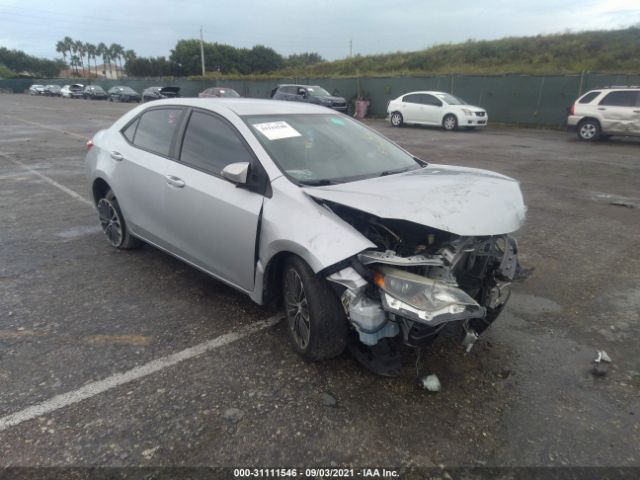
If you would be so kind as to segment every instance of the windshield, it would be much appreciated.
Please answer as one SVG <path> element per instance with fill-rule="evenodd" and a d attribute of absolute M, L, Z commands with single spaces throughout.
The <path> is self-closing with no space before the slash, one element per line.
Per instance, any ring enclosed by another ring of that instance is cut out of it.
<path fill-rule="evenodd" d="M 308 87 L 306 88 L 309 94 L 309 95 L 318 97 L 331 96 L 331 94 L 321 87 L 317 86 L 311 86 L 313 87 Z"/>
<path fill-rule="evenodd" d="M 468 103 L 467 102 L 453 95 L 446 93 L 438 93 L 437 96 L 439 98 L 445 102 L 450 105 L 465 105 Z"/>
<path fill-rule="evenodd" d="M 386 175 L 419 168 L 424 165 L 406 152 L 385 138 L 359 123 L 346 117 L 332 114 L 298 114 L 288 115 L 249 116 L 244 119 L 273 160 L 285 174 L 300 184 L 317 185 L 339 183 Z"/>
<path fill-rule="evenodd" d="M 93 87 L 94 92 L 101 93 L 105 93 L 105 92 L 102 87 L 98 86 L 94 86 L 96 87 Z"/>
<path fill-rule="evenodd" d="M 136 93 L 132 88 L 128 87 L 119 87 L 120 91 L 126 93 Z"/>

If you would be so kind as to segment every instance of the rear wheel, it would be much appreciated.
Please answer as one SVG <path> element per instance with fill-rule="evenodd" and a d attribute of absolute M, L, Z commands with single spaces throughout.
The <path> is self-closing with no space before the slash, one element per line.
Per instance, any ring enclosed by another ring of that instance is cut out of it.
<path fill-rule="evenodd" d="M 104 196 L 98 200 L 97 207 L 100 224 L 107 239 L 112 246 L 119 249 L 133 249 L 141 246 L 143 242 L 130 234 L 127 228 L 126 223 L 115 196 L 110 189 Z"/>
<path fill-rule="evenodd" d="M 595 120 L 591 119 L 587 119 L 580 122 L 577 129 L 577 135 L 579 140 L 584 141 L 597 141 L 601 134 L 601 129 L 599 123 Z"/>
<path fill-rule="evenodd" d="M 283 274 L 283 300 L 287 322 L 289 336 L 294 349 L 305 359 L 314 361 L 332 358 L 341 354 L 347 345 L 348 333 L 348 327 L 346 317 L 338 298 L 325 279 L 318 277 L 304 261 L 297 257 L 292 257 L 286 263 Z"/>
<path fill-rule="evenodd" d="M 403 124 L 403 117 L 401 113 L 399 112 L 393 112 L 390 118 L 391 124 L 395 127 L 401 127 Z"/>
<path fill-rule="evenodd" d="M 442 124 L 443 128 L 448 131 L 452 131 L 457 130 L 458 126 L 458 122 L 456 116 L 452 114 L 447 114 L 443 119 Z"/>

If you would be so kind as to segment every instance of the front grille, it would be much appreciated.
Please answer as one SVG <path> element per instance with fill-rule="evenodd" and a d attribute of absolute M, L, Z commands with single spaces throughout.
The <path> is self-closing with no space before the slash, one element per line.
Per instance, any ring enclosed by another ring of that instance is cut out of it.
<path fill-rule="evenodd" d="M 332 105 L 333 107 L 342 108 L 346 106 L 346 103 L 344 102 L 334 102 Z"/>
<path fill-rule="evenodd" d="M 476 116 L 480 117 L 484 117 L 485 116 L 485 112 L 476 112 L 476 114 L 475 112 Z"/>

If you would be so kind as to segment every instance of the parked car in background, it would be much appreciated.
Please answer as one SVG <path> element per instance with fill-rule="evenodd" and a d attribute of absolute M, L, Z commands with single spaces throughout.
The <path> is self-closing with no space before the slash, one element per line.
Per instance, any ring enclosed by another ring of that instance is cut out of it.
<path fill-rule="evenodd" d="M 127 86 L 114 86 L 108 90 L 109 101 L 126 102 L 141 102 L 141 95 L 137 92 L 131 88 Z"/>
<path fill-rule="evenodd" d="M 585 141 L 594 141 L 616 135 L 640 136 L 640 86 L 636 87 L 607 87 L 590 91 L 583 95 L 571 106 L 567 122 L 569 130 L 577 133 L 578 139 Z"/>
<path fill-rule="evenodd" d="M 386 347 L 391 337 L 415 347 L 427 346 L 440 334 L 459 337 L 467 350 L 498 316 L 509 298 L 511 282 L 518 272 L 517 245 L 510 235 L 523 225 L 526 209 L 518 182 L 504 175 L 474 168 L 427 164 L 360 122 L 322 107 L 295 102 L 229 98 L 211 102 L 201 99 L 176 99 L 133 108 L 87 143 L 86 174 L 99 222 L 108 242 L 117 249 L 129 249 L 148 242 L 250 296 L 258 305 L 282 300 L 293 348 L 307 360 L 320 360 L 340 355 L 350 341 L 363 353 L 356 357 L 374 369 L 372 346 Z M 394 364 L 377 373 L 399 374 L 399 365 Z"/>
<path fill-rule="evenodd" d="M 347 113 L 348 107 L 346 100 L 342 97 L 333 96 L 323 88 L 319 86 L 300 85 L 288 84 L 283 84 L 276 87 L 271 93 L 271 97 L 275 100 L 295 101 L 315 104 L 330 108 L 343 113 Z"/>
<path fill-rule="evenodd" d="M 489 119 L 486 110 L 469 104 L 460 98 L 445 92 L 433 91 L 417 91 L 404 94 L 389 102 L 387 109 L 388 119 L 393 126 L 400 127 L 405 124 L 412 124 L 434 126 L 438 126 L 450 131 L 462 128 L 472 129 L 478 127 L 485 127 Z"/>
<path fill-rule="evenodd" d="M 61 96 L 61 87 L 58 85 L 46 85 L 44 88 L 44 95 L 47 96 Z"/>
<path fill-rule="evenodd" d="M 84 84 L 73 84 L 71 85 L 65 85 L 61 90 L 61 96 L 68 98 L 83 98 L 84 92 Z"/>
<path fill-rule="evenodd" d="M 199 93 L 198 97 L 202 98 L 213 97 L 224 97 L 237 98 L 241 96 L 234 90 L 229 88 L 221 87 L 211 87 L 213 88 L 208 88 Z"/>
<path fill-rule="evenodd" d="M 86 99 L 101 100 L 105 100 L 109 97 L 101 86 L 93 85 L 89 85 L 84 88 L 83 93 L 83 98 Z"/>
<path fill-rule="evenodd" d="M 180 89 L 179 87 L 150 87 L 143 90 L 142 97 L 142 102 L 167 98 L 174 98 L 179 97 L 179 93 Z"/>
<path fill-rule="evenodd" d="M 29 87 L 29 94 L 32 95 L 42 95 L 44 92 L 44 85 L 36 84 L 35 84 Z"/>

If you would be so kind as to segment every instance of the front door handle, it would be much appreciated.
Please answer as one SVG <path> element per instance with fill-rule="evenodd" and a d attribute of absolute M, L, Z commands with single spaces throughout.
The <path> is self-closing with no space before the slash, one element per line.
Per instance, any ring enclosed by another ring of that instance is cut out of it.
<path fill-rule="evenodd" d="M 165 177 L 168 184 L 175 187 L 179 188 L 183 188 L 185 186 L 185 182 L 181 179 L 178 177 L 172 175 L 168 175 Z"/>
<path fill-rule="evenodd" d="M 632 112 L 636 113 L 640 113 L 640 110 L 635 110 Z"/>
<path fill-rule="evenodd" d="M 606 110 L 606 108 L 602 107 L 598 107 L 598 110 Z"/>
<path fill-rule="evenodd" d="M 118 161 L 122 161 L 124 158 L 124 156 L 120 153 L 116 151 L 111 151 L 110 155 L 112 159 Z"/>

